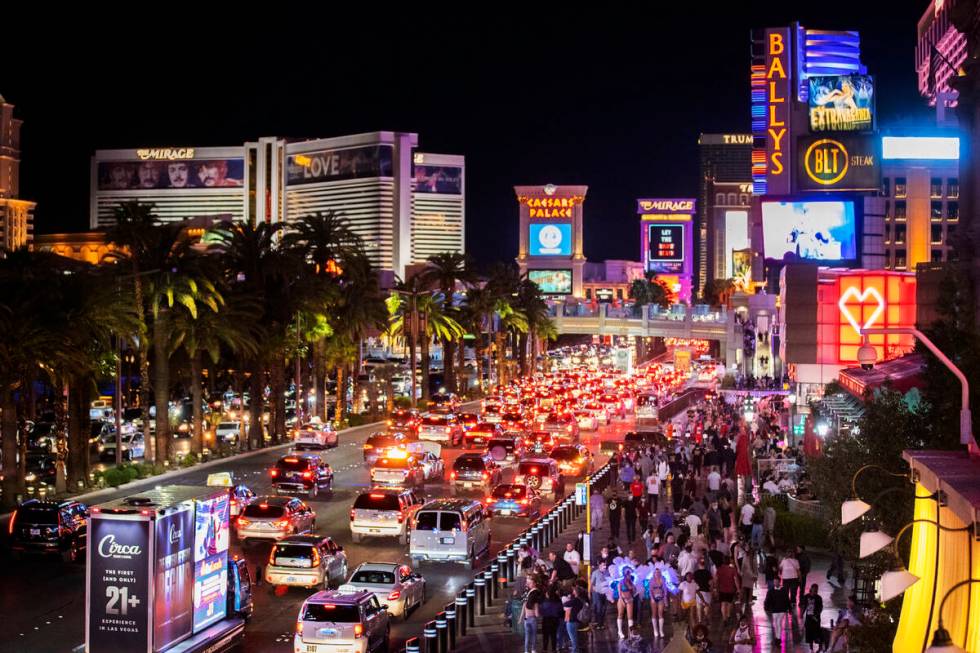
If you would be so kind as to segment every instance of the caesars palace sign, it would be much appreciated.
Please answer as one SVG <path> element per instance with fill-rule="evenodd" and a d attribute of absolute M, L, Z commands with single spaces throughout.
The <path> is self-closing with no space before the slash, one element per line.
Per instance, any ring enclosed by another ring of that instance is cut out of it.
<path fill-rule="evenodd" d="M 583 198 L 578 196 L 571 197 L 541 197 L 522 198 L 522 203 L 527 204 L 529 211 L 529 218 L 573 218 L 572 211 L 575 206 L 581 204 Z"/>

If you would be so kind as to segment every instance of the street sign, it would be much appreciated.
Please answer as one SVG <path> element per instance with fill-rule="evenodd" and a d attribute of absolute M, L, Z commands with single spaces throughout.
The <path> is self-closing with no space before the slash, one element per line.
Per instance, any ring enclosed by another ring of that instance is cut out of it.
<path fill-rule="evenodd" d="M 575 490 L 575 502 L 577 506 L 585 506 L 588 500 L 587 496 L 588 492 L 588 487 L 586 483 L 576 483 Z"/>

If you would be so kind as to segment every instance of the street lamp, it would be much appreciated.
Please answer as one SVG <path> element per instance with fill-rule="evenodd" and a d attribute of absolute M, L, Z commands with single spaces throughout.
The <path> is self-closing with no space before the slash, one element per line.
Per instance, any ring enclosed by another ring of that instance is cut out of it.
<path fill-rule="evenodd" d="M 882 327 L 861 329 L 860 333 L 863 337 L 863 344 L 859 349 L 857 355 L 858 360 L 862 362 L 862 366 L 873 366 L 877 358 L 877 351 L 869 342 L 868 335 L 883 335 L 887 334 L 912 335 L 926 346 L 957 378 L 961 384 L 960 439 L 961 444 L 967 446 L 969 453 L 971 457 L 980 457 L 980 449 L 972 435 L 972 419 L 970 405 L 969 383 L 965 375 L 927 336 L 917 329 L 912 327 Z"/>
<path fill-rule="evenodd" d="M 980 579 L 975 579 L 971 578 L 957 583 L 950 588 L 944 595 L 939 607 L 937 628 L 934 634 L 932 644 L 926 651 L 926 653 L 965 653 L 964 649 L 954 644 L 948 631 L 944 628 L 942 616 L 945 602 L 954 591 L 961 587 L 976 583 L 980 583 Z"/>
<path fill-rule="evenodd" d="M 856 483 L 858 476 L 866 470 L 871 468 L 875 468 L 889 475 L 899 477 L 906 477 L 907 474 L 891 472 L 882 466 L 874 464 L 869 464 L 863 466 L 856 471 L 852 477 L 851 483 L 852 487 L 852 499 L 843 502 L 841 508 L 841 524 L 845 525 L 859 518 L 871 509 L 871 505 L 859 499 L 856 487 Z M 894 491 L 899 488 L 892 488 L 884 492 Z M 874 500 L 876 501 L 881 495 Z"/>

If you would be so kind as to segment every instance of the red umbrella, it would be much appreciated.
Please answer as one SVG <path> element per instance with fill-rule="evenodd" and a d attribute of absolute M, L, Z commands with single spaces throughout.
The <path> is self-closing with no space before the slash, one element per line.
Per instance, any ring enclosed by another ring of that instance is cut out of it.
<path fill-rule="evenodd" d="M 751 466 L 749 440 L 748 432 L 743 427 L 740 431 L 736 441 L 736 451 L 735 474 L 738 476 L 751 476 Z"/>

